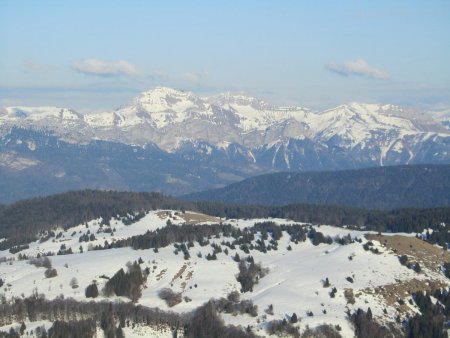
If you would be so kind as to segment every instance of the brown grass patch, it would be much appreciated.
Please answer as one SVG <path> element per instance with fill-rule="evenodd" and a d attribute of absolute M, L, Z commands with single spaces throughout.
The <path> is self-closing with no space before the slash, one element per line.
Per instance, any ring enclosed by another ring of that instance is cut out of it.
<path fill-rule="evenodd" d="M 377 241 L 384 247 L 393 251 L 399 256 L 406 255 L 410 257 L 409 261 L 414 261 L 418 262 L 423 266 L 434 272 L 440 272 L 440 269 L 444 262 L 450 262 L 450 253 L 447 251 L 432 245 L 431 244 L 417 238 L 398 235 L 389 236 L 376 234 L 367 234 L 365 237 L 369 240 Z"/>
<path fill-rule="evenodd" d="M 220 219 L 216 217 L 200 213 L 187 212 L 183 213 L 179 212 L 176 216 L 177 216 L 183 219 L 186 223 L 190 224 L 194 224 L 204 222 L 209 222 L 220 223 Z"/>
<path fill-rule="evenodd" d="M 163 269 L 163 271 L 162 269 L 156 277 L 156 280 L 159 281 L 165 274 L 167 270 L 168 269 Z"/>
<path fill-rule="evenodd" d="M 179 278 L 181 277 L 184 272 L 187 268 L 187 264 L 184 264 L 180 269 L 174 276 L 171 281 L 171 283 L 172 283 Z"/>
<path fill-rule="evenodd" d="M 396 302 L 400 299 L 403 300 L 411 294 L 416 292 L 423 291 L 432 292 L 443 287 L 447 287 L 442 281 L 422 280 L 414 279 L 393 284 L 389 284 L 372 288 L 367 288 L 361 291 L 367 294 L 376 295 L 380 295 L 385 299 L 388 306 L 395 306 L 401 312 L 408 312 L 409 308 L 407 304 L 401 304 Z M 359 297 L 360 293 L 355 296 Z"/>
<path fill-rule="evenodd" d="M 220 218 L 219 218 L 205 214 L 186 211 L 185 213 L 179 212 L 161 211 L 156 214 L 161 220 L 170 219 L 176 220 L 181 219 L 186 223 L 191 224 L 195 224 L 205 222 L 209 222 L 220 223 Z"/>

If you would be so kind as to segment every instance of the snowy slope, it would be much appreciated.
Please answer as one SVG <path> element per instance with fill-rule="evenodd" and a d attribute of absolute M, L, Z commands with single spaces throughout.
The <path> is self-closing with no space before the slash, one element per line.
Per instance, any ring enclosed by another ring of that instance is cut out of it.
<path fill-rule="evenodd" d="M 165 227 L 170 213 L 172 224 L 183 224 L 183 218 L 172 211 L 152 211 L 135 223 L 126 226 L 119 220 L 110 221 L 114 236 L 99 232 L 101 220 L 97 220 L 63 231 L 61 236 L 41 243 L 31 243 L 30 248 L 19 252 L 31 257 L 51 251 L 55 252 L 63 245 L 73 250 L 74 254 L 49 257 L 58 274 L 55 278 L 45 278 L 43 269 L 29 264 L 27 260 L 17 260 L 19 253 L 0 252 L 0 260 L 7 260 L 1 264 L 0 276 L 6 283 L 1 293 L 7 298 L 28 296 L 35 292 L 44 294 L 48 300 L 62 295 L 86 302 L 84 288 L 95 280 L 100 289 L 106 283 L 103 274 L 110 277 L 129 262 L 143 260 L 142 268 L 149 267 L 151 271 L 138 302 L 143 305 L 179 312 L 189 312 L 212 298 L 226 297 L 230 292 L 241 290 L 236 278 L 239 266 L 232 258 L 237 252 L 242 259 L 248 255 L 238 247 L 229 250 L 228 255 L 223 252 L 217 255 L 217 260 L 205 260 L 206 255 L 212 252 L 211 245 L 201 246 L 196 241 L 190 251 L 191 259 L 183 260 L 183 254 L 175 254 L 173 245 L 162 248 L 158 251 L 123 248 L 95 251 L 89 251 L 90 246 L 129 237 Z M 375 317 L 380 321 L 393 322 L 398 313 L 396 308 L 399 304 L 392 304 L 380 294 L 372 292 L 375 288 L 404 283 L 414 279 L 426 283 L 430 280 L 450 285 L 441 272 L 431 270 L 424 266 L 423 271 L 419 274 L 401 265 L 396 254 L 374 240 L 374 247 L 380 251 L 379 255 L 363 249 L 363 244 L 367 242 L 364 232 L 326 226 L 315 226 L 316 230 L 331 237 L 348 235 L 362 241 L 344 245 L 338 243 L 313 245 L 310 240 L 294 244 L 285 232 L 278 242 L 278 249 L 264 253 L 254 250 L 249 253 L 269 271 L 255 286 L 253 291 L 241 294 L 241 299 L 251 299 L 258 307 L 258 314 L 255 318 L 247 314 L 239 315 L 221 314 L 226 323 L 252 327 L 257 334 L 266 335 L 265 326 L 270 320 L 288 318 L 295 312 L 301 320 L 301 330 L 307 326 L 314 327 L 324 323 L 341 326 L 343 337 L 352 337 L 353 329 L 347 319 L 347 311 L 370 307 Z M 170 288 L 188 298 L 170 309 L 157 293 L 163 288 Z M 268 221 L 264 219 L 221 220 L 241 229 L 252 226 L 256 222 Z M 96 236 L 97 240 L 87 243 L 79 243 L 79 236 L 89 231 Z M 346 289 L 352 289 L 355 296 L 355 304 L 349 304 L 344 294 Z M 233 239 L 223 237 L 211 238 L 209 242 L 219 244 Z M 406 302 L 407 312 L 399 314 L 416 313 L 417 309 Z M 70 283 L 74 276 L 79 284 L 79 288 L 72 288 Z M 287 220 L 269 219 L 279 224 L 293 223 Z M 271 303 L 274 314 L 263 313 Z M 334 286 L 337 290 L 335 298 L 330 297 L 330 291 Z M 331 287 L 323 287 L 323 280 L 329 278 Z M 95 300 L 106 300 L 111 298 L 100 296 Z M 311 311 L 314 316 L 306 316 Z M 139 334 L 130 332 L 131 336 Z M 121 301 L 129 301 L 122 297 Z"/>

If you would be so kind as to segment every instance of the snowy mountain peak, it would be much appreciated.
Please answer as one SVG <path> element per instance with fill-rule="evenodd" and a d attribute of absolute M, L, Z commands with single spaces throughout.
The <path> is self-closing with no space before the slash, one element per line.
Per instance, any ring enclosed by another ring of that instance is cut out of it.
<path fill-rule="evenodd" d="M 166 87 L 157 87 L 153 89 L 142 93 L 133 100 L 133 106 L 141 111 L 145 111 L 150 113 L 155 112 L 159 112 L 168 110 L 179 111 L 200 103 L 200 99 L 190 92 L 181 91 Z"/>
<path fill-rule="evenodd" d="M 218 95 L 210 99 L 211 103 L 221 106 L 226 106 L 230 107 L 237 106 L 249 106 L 255 109 L 260 110 L 274 110 L 274 107 L 265 101 L 245 94 L 246 93 L 235 93 L 227 92 Z"/>
<path fill-rule="evenodd" d="M 0 117 L 0 119 L 5 120 L 21 120 L 38 121 L 46 119 L 50 119 L 67 120 L 75 121 L 82 120 L 83 116 L 73 110 L 67 108 L 63 108 L 50 106 L 34 107 L 18 106 L 14 106 L 5 108 L 3 113 Z"/>
<path fill-rule="evenodd" d="M 142 145 L 153 143 L 162 149 L 173 152 L 186 140 L 205 142 L 211 145 L 221 147 L 224 143 L 241 145 L 251 149 L 259 149 L 278 140 L 307 140 L 324 149 L 332 149 L 336 147 L 347 150 L 356 149 L 370 149 L 370 161 L 376 161 L 386 156 L 390 149 L 399 150 L 402 142 L 408 145 L 400 149 L 405 149 L 401 161 L 406 162 L 413 158 L 413 148 L 423 143 L 450 137 L 448 129 L 448 121 L 441 117 L 438 123 L 430 114 L 424 114 L 412 109 L 386 104 L 352 102 L 321 112 L 315 112 L 299 107 L 281 107 L 270 104 L 263 100 L 241 93 L 224 93 L 209 97 L 202 97 L 189 92 L 166 87 L 156 87 L 138 95 L 130 104 L 114 111 L 87 114 L 83 116 L 69 109 L 50 107 L 9 107 L 0 118 L 0 123 L 9 126 L 37 127 L 53 131 L 57 134 L 77 138 L 82 142 L 89 142 L 93 136 L 100 139 Z M 447 146 L 443 146 L 442 157 L 448 157 Z"/>

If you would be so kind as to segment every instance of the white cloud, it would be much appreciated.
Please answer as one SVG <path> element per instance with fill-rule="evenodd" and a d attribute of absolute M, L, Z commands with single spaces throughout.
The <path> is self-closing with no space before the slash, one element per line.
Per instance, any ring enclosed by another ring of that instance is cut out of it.
<path fill-rule="evenodd" d="M 384 79 L 388 78 L 387 72 L 369 65 L 365 60 L 357 59 L 353 61 L 349 61 L 342 63 L 331 63 L 326 65 L 326 69 L 330 71 L 346 77 L 351 76 L 360 76 L 368 78 L 380 79 Z"/>
<path fill-rule="evenodd" d="M 80 61 L 76 61 L 71 64 L 71 68 L 76 71 L 80 72 L 87 75 L 93 75 L 106 77 L 115 76 L 128 76 L 137 75 L 138 72 L 135 66 L 123 60 L 121 60 L 114 62 L 108 62 L 93 58 Z"/>

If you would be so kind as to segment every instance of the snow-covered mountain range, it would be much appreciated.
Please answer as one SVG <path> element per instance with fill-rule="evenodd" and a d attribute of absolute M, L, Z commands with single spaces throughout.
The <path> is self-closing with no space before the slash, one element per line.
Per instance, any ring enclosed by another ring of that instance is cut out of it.
<path fill-rule="evenodd" d="M 97 158 L 110 158 L 116 143 L 122 144 L 121 153 L 127 153 L 128 158 L 115 159 L 115 163 L 127 163 L 131 166 L 143 159 L 142 151 L 146 152 L 145 160 L 154 162 L 157 155 L 160 165 L 153 172 L 166 176 L 170 161 L 171 168 L 182 168 L 183 176 L 173 173 L 163 181 L 177 182 L 176 194 L 218 186 L 260 173 L 284 170 L 328 170 L 358 168 L 371 166 L 428 163 L 450 163 L 450 136 L 448 113 L 433 114 L 388 104 L 374 104 L 352 103 L 324 111 L 318 112 L 300 107 L 279 107 L 250 96 L 228 93 L 207 97 L 163 87 L 157 87 L 139 95 L 129 104 L 110 112 L 82 114 L 68 108 L 44 107 L 6 107 L 0 113 L 0 157 L 8 160 L 0 161 L 0 171 L 2 166 L 14 171 L 29 163 L 44 163 L 57 178 L 67 173 L 66 166 L 47 154 L 59 147 L 60 158 L 70 156 L 62 153 L 62 148 L 69 148 L 76 152 L 97 154 Z M 120 172 L 111 163 L 108 167 L 108 175 L 121 178 L 127 170 Z M 209 171 L 208 178 L 203 184 L 193 183 L 206 173 L 199 174 L 198 167 Z M 174 193 L 163 184 L 158 190 Z M 47 137 L 57 137 L 57 141 L 43 140 Z M 81 152 L 74 147 L 85 147 Z M 119 188 L 131 188 L 125 184 Z M 98 142 L 103 142 L 100 150 Z M 49 144 L 54 145 L 50 152 Z"/>
<path fill-rule="evenodd" d="M 441 124 L 431 116 L 413 110 L 391 105 L 352 103 L 321 112 L 316 112 L 300 107 L 277 107 L 259 99 L 241 94 L 226 93 L 210 97 L 201 97 L 191 93 L 164 87 L 157 87 L 139 95 L 130 104 L 111 112 L 93 113 L 83 115 L 70 109 L 51 107 L 6 107 L 0 117 L 0 124 L 42 128 L 51 131 L 60 136 L 71 136 L 74 140 L 87 142 L 94 137 L 105 140 L 111 140 L 140 145 L 154 143 L 163 150 L 174 152 L 185 141 L 204 141 L 214 146 L 225 147 L 232 142 L 251 148 L 270 146 L 291 139 L 301 140 L 308 139 L 318 144 L 338 146 L 349 150 L 358 147 L 362 149 L 378 148 L 378 160 L 382 163 L 389 151 L 401 152 L 403 148 L 431 139 L 436 140 L 450 136 L 450 132 Z M 434 115 L 441 118 L 444 123 L 446 115 Z"/>

